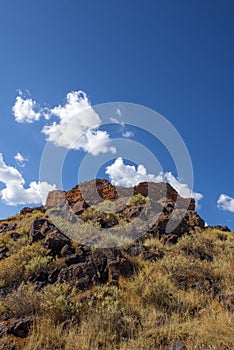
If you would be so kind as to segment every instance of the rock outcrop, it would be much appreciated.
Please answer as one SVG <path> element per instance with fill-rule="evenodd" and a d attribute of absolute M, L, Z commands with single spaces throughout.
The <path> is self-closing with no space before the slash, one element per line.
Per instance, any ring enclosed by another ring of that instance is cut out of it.
<path fill-rule="evenodd" d="M 97 179 L 79 184 L 67 192 L 59 190 L 52 191 L 48 195 L 46 203 L 46 208 L 62 207 L 67 202 L 71 208 L 75 207 L 74 212 L 83 210 L 89 206 L 96 205 L 104 200 L 108 200 L 112 201 L 121 200 L 121 198 L 131 198 L 133 195 L 140 194 L 145 197 L 149 197 L 155 201 L 165 198 L 166 202 L 177 203 L 177 207 L 189 208 L 189 210 L 195 210 L 195 201 L 191 198 L 184 198 L 180 197 L 170 184 L 161 182 L 162 183 L 154 183 L 142 182 L 132 188 L 127 188 L 111 185 L 106 179 Z M 77 207 L 74 206 L 78 203 Z"/>
<path fill-rule="evenodd" d="M 150 214 L 151 226 L 144 235 L 142 239 L 147 238 L 152 235 L 160 238 L 164 242 L 176 243 L 179 237 L 186 233 L 188 233 L 196 227 L 204 227 L 205 223 L 195 211 L 195 200 L 192 198 L 184 198 L 180 197 L 175 189 L 167 183 L 151 183 L 143 182 L 132 188 L 126 188 L 111 185 L 106 179 L 97 179 L 77 185 L 69 191 L 65 192 L 57 190 L 49 193 L 46 204 L 46 208 L 51 209 L 61 209 L 63 213 L 71 214 L 80 215 L 90 206 L 96 206 L 105 201 L 110 201 L 116 204 L 115 211 L 121 214 L 128 223 L 135 218 L 140 216 L 143 211 L 145 216 L 142 220 L 147 221 Z M 119 221 L 113 213 L 92 218 L 93 223 L 103 228 L 110 228 L 118 225 Z M 131 198 L 136 195 L 140 195 L 150 201 L 147 205 L 147 216 L 144 210 L 146 203 L 138 202 L 129 205 Z M 156 219 L 152 221 L 153 214 Z"/>

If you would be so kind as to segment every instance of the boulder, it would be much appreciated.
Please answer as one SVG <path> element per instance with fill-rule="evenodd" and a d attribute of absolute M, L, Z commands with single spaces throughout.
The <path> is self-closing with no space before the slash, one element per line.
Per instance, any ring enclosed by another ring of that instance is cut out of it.
<path fill-rule="evenodd" d="M 34 321 L 34 317 L 33 316 L 29 316 L 31 317 L 21 318 L 16 320 L 10 323 L 9 327 L 8 328 L 8 332 L 9 334 L 13 334 L 14 336 L 22 338 L 26 338 L 28 336 L 30 328 L 32 325 Z"/>
<path fill-rule="evenodd" d="M 109 248 L 107 249 L 98 249 L 92 253 L 92 258 L 98 269 L 101 281 L 105 282 L 107 281 L 113 284 L 117 284 L 119 279 L 120 275 L 127 277 L 133 274 L 134 270 L 133 264 L 122 254 L 121 250 L 114 248 Z"/>
<path fill-rule="evenodd" d="M 22 236 L 20 234 L 16 232 L 12 232 L 11 234 L 10 232 L 10 237 L 14 240 L 12 241 L 16 241 Z"/>
<path fill-rule="evenodd" d="M 2 247 L 4 248 L 0 248 L 0 260 L 4 259 L 10 256 L 10 253 L 8 248 L 6 247 Z"/>
<path fill-rule="evenodd" d="M 58 280 L 56 280 L 60 283 L 67 282 L 71 283 L 77 288 L 81 290 L 88 288 L 94 284 L 98 282 L 97 268 L 96 267 L 92 261 L 87 261 L 89 262 L 80 263 L 72 265 L 66 268 L 62 268 L 59 273 L 58 276 Z"/>
<path fill-rule="evenodd" d="M 67 206 L 67 202 L 65 194 L 65 192 L 60 190 L 55 190 L 50 192 L 49 192 L 46 200 L 46 204 L 45 206 L 46 210 L 53 208 L 61 209 Z"/>
<path fill-rule="evenodd" d="M 54 226 L 51 230 L 46 233 L 46 235 L 45 239 L 43 243 L 43 246 L 50 250 L 52 250 L 51 251 L 53 255 L 60 254 L 63 247 L 70 244 L 70 239 L 63 234 L 60 230 L 55 227 Z"/>
<path fill-rule="evenodd" d="M 77 250 L 76 248 L 75 254 L 72 255 L 65 259 L 65 263 L 69 266 L 73 264 L 78 264 L 76 263 L 84 262 L 90 260 L 91 260 L 91 250 L 89 247 L 82 245 L 78 245 Z"/>
<path fill-rule="evenodd" d="M 35 242 L 44 239 L 46 235 L 53 226 L 54 228 L 54 225 L 50 223 L 47 219 L 40 218 L 36 218 L 33 223 L 30 230 L 30 236 L 32 237 L 32 241 Z"/>
<path fill-rule="evenodd" d="M 72 213 L 73 213 L 77 215 L 83 214 L 81 213 L 88 207 L 87 203 L 83 200 L 81 200 L 77 202 L 72 205 L 71 209 Z"/>
<path fill-rule="evenodd" d="M 96 223 L 97 223 L 103 228 L 110 228 L 116 225 L 118 225 L 118 221 L 116 217 L 113 213 L 108 213 L 100 216 L 96 216 L 91 220 Z"/>
<path fill-rule="evenodd" d="M 67 244 L 62 248 L 60 253 L 62 257 L 66 257 L 74 254 L 75 252 L 75 248 L 69 244 Z"/>

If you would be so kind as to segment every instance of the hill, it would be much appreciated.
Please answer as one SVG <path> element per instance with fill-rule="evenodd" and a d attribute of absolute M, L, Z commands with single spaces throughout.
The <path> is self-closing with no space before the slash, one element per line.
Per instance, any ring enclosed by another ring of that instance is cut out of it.
<path fill-rule="evenodd" d="M 189 349 L 233 349 L 234 291 L 233 269 L 234 265 L 234 234 L 226 226 L 205 227 L 203 219 L 196 213 L 194 200 L 181 198 L 169 184 L 142 183 L 131 189 L 112 186 L 108 181 L 100 179 L 81 184 L 66 192 L 56 191 L 49 193 L 45 207 L 25 208 L 18 214 L 0 222 L 0 349 L 52 350 L 57 349 L 111 349 L 129 350 L 134 349 Z"/>

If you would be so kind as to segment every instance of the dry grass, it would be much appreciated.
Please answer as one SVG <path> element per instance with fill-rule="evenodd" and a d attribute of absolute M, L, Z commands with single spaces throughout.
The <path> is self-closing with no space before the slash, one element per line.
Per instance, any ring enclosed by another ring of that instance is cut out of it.
<path fill-rule="evenodd" d="M 26 341 L 21 343 L 15 338 L 16 349 L 35 350 L 75 350 L 96 350 L 100 349 L 115 350 L 133 350 L 162 349 L 178 340 L 183 341 L 188 350 L 233 350 L 234 338 L 233 324 L 234 320 L 233 308 L 225 302 L 225 298 L 234 293 L 234 276 L 233 272 L 234 262 L 234 234 L 217 230 L 198 230 L 189 236 L 185 236 L 175 245 L 164 245 L 155 238 L 145 241 L 146 245 L 153 249 L 160 248 L 166 253 L 163 259 L 153 262 L 148 262 L 136 257 L 130 259 L 137 266 L 136 273 L 130 278 L 120 278 L 119 288 L 107 285 L 93 286 L 90 291 L 83 292 L 75 290 L 69 283 L 49 285 L 36 292 L 34 283 L 28 281 L 49 266 L 59 265 L 60 259 L 52 261 L 47 252 L 39 243 L 30 245 L 27 236 L 32 221 L 39 213 L 31 213 L 22 218 L 19 229 L 25 240 L 12 242 L 8 234 L 1 238 L 0 246 L 7 246 L 16 252 L 0 262 L 0 275 L 1 287 L 14 286 L 5 297 L 0 297 L 0 315 L 11 314 L 12 319 L 34 315 L 36 320 Z M 12 339 L 8 336 L 0 339 L 0 349 L 10 349 Z"/>

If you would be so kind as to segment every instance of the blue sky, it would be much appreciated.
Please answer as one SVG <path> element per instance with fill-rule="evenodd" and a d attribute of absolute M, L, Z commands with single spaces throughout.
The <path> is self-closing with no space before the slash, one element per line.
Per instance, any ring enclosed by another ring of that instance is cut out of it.
<path fill-rule="evenodd" d="M 185 143 L 191 156 L 194 172 L 194 192 L 202 194 L 199 213 L 210 224 L 220 224 L 227 225 L 234 229 L 234 190 L 233 184 L 234 168 L 232 153 L 234 117 L 233 97 L 234 93 L 234 4 L 232 0 L 182 1 L 163 0 L 151 1 L 91 1 L 67 0 L 51 1 L 13 0 L 0 4 L 0 124 L 1 128 L 0 151 L 2 155 L 0 178 L 0 194 L 8 186 L 0 203 L 0 217 L 4 218 L 17 212 L 23 205 L 14 206 L 4 203 L 4 198 L 18 199 L 25 194 L 28 200 L 38 198 L 39 167 L 42 153 L 49 135 L 42 132 L 43 128 L 53 122 L 59 123 L 62 111 L 54 108 L 64 108 L 68 105 L 67 94 L 81 90 L 87 94 L 87 104 L 95 105 L 114 101 L 127 102 L 143 105 L 159 112 L 177 129 Z M 92 153 L 86 146 L 68 151 L 64 167 L 63 181 L 65 190 L 76 184 L 79 165 L 86 153 Z M 157 156 L 161 161 L 164 173 L 177 177 L 175 169 L 163 147 L 155 144 Z M 111 129 L 106 130 L 101 126 L 96 137 L 112 139 Z M 137 169 L 127 168 L 126 176 L 138 177 Z M 133 133 L 138 141 L 144 143 L 144 132 Z M 152 150 L 155 145 L 145 136 L 146 147 Z M 113 155 L 113 161 L 105 164 L 111 166 L 116 159 L 109 143 L 109 152 Z M 11 108 L 16 105 L 18 96 L 18 110 L 13 113 Z M 151 170 L 141 161 L 147 172 L 153 175 Z M 25 162 L 19 157 L 14 158 L 18 152 L 25 158 Z M 104 167 L 98 174 L 107 176 Z M 25 122 L 27 113 L 32 123 Z M 217 208 L 218 198 L 222 209 Z M 89 155 L 96 159 L 98 155 Z M 35 111 L 30 115 L 30 108 Z M 125 161 L 124 165 L 131 164 Z"/>

